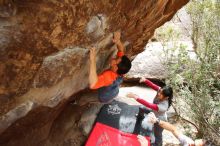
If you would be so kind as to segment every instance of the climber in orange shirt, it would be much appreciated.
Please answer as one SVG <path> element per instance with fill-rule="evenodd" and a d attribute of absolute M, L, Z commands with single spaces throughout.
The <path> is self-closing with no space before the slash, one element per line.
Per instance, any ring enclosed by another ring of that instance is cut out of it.
<path fill-rule="evenodd" d="M 98 97 L 100 102 L 104 103 L 108 103 L 112 101 L 118 94 L 119 92 L 119 87 L 123 80 L 123 75 L 127 73 L 130 70 L 131 66 L 131 62 L 128 57 L 124 55 L 124 46 L 120 39 L 122 37 L 121 36 L 120 32 L 115 32 L 114 34 L 113 41 L 117 46 L 118 51 L 117 53 L 117 57 L 112 59 L 110 63 L 110 69 L 106 70 L 99 75 L 97 75 L 96 66 L 96 55 L 95 48 L 91 48 L 90 51 L 90 63 L 89 80 L 90 88 L 93 89 L 98 89 Z"/>

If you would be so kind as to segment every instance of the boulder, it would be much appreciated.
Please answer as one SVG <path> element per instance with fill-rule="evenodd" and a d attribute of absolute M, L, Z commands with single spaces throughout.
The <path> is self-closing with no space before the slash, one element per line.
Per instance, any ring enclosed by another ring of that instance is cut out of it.
<path fill-rule="evenodd" d="M 152 42 L 147 45 L 145 49 L 142 53 L 138 54 L 132 62 L 132 67 L 128 74 L 127 73 L 126 78 L 139 78 L 143 77 L 152 79 L 156 79 L 161 80 L 166 78 L 168 74 L 166 66 L 163 63 L 163 62 L 165 58 L 165 52 L 163 51 L 163 47 L 162 43 L 158 42 Z"/>
<path fill-rule="evenodd" d="M 168 74 L 168 62 L 173 63 L 177 63 L 175 62 L 170 62 L 171 57 L 175 57 L 177 58 L 179 53 L 180 53 L 181 46 L 187 47 L 186 48 L 187 52 L 191 59 L 197 60 L 196 59 L 196 54 L 193 49 L 193 45 L 191 41 L 177 41 L 175 42 L 168 42 L 164 43 L 160 42 L 151 42 L 146 45 L 145 49 L 142 53 L 138 54 L 132 62 L 132 67 L 128 74 L 126 74 L 126 79 L 127 81 L 132 80 L 130 81 L 143 77 L 155 80 L 161 81 L 167 78 Z"/>
<path fill-rule="evenodd" d="M 137 54 L 142 51 L 149 38 L 153 36 L 155 29 L 171 19 L 176 12 L 190 0 L 184 0 L 180 1 L 176 0 L 154 1 L 145 0 L 128 2 L 127 0 L 110 1 L 78 0 L 53 1 L 43 0 L 0 0 L 0 27 L 0 75 L 1 79 L 0 84 L 0 145 L 45 145 L 44 140 L 50 137 L 54 121 L 69 102 L 75 98 L 75 96 L 71 96 L 88 87 L 88 49 L 92 46 L 96 46 L 98 55 L 97 60 L 97 68 L 100 73 L 106 67 L 107 61 L 112 54 L 115 47 L 112 42 L 112 33 L 118 30 L 122 31 L 122 40 L 128 44 L 126 53 L 130 56 Z"/>

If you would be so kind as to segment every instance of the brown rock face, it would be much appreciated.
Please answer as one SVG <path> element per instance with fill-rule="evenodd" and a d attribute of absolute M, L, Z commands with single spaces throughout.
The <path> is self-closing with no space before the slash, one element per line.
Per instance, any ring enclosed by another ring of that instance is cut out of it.
<path fill-rule="evenodd" d="M 189 0 L 110 0 L 44 0 L 0 0 L 0 103 L 0 145 L 5 145 L 13 134 L 10 135 L 10 131 L 19 130 L 26 127 L 24 123 L 31 125 L 35 125 L 42 120 L 46 123 L 36 126 L 31 132 L 39 135 L 40 131 L 44 128 L 50 131 L 51 125 L 67 102 L 64 102 L 72 95 L 87 87 L 88 85 L 88 48 L 95 45 L 98 52 L 98 58 L 97 62 L 99 71 L 103 70 L 107 63 L 108 58 L 111 56 L 114 47 L 112 43 L 112 31 L 121 30 L 123 39 L 129 44 L 127 48 L 127 53 L 130 57 L 140 52 L 153 34 L 156 29 L 167 21 L 171 19 L 178 9 L 185 5 Z M 34 142 L 30 145 L 39 145 L 42 139 L 35 137 Z M 31 138 L 20 137 L 20 141 L 24 141 Z M 44 139 L 48 136 L 50 132 L 45 132 Z M 20 124 L 15 124 L 16 120 L 23 118 L 17 122 Z M 13 136 L 20 135 L 17 131 Z M 30 131 L 22 129 L 28 133 Z M 48 112 L 49 109 L 54 112 Z M 17 141 L 19 145 L 23 145 Z"/>

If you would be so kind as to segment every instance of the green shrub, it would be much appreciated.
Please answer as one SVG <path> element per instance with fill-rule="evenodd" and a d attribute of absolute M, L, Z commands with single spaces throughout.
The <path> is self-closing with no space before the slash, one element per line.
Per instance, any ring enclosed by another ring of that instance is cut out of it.
<path fill-rule="evenodd" d="M 180 47 L 181 48 L 177 56 L 170 57 L 166 64 L 168 66 L 169 72 L 168 82 L 173 86 L 176 92 L 176 99 L 175 106 L 177 111 L 183 118 L 187 119 L 193 123 L 197 128 L 198 132 L 197 137 L 203 137 L 208 138 L 212 140 L 218 145 L 220 145 L 220 139 L 219 141 L 220 133 L 220 2 L 212 0 L 195 0 L 190 2 L 187 6 L 187 10 L 192 20 L 192 34 L 191 38 L 194 45 L 194 50 L 197 55 L 197 59 L 190 59 L 187 51 L 184 46 Z M 170 33 L 167 35 L 170 36 Z"/>

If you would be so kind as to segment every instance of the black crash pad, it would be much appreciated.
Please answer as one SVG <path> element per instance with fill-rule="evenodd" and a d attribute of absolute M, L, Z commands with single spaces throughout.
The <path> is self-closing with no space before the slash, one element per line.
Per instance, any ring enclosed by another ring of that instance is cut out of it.
<path fill-rule="evenodd" d="M 105 104 L 101 109 L 97 117 L 96 122 L 99 122 L 106 125 L 110 126 L 119 130 L 123 132 L 135 134 L 137 135 L 140 134 L 144 136 L 148 136 L 152 137 L 153 133 L 153 125 L 150 123 L 149 123 L 147 115 L 150 111 L 142 106 L 133 105 L 129 105 L 125 103 L 118 101 L 115 100 L 109 104 Z"/>

